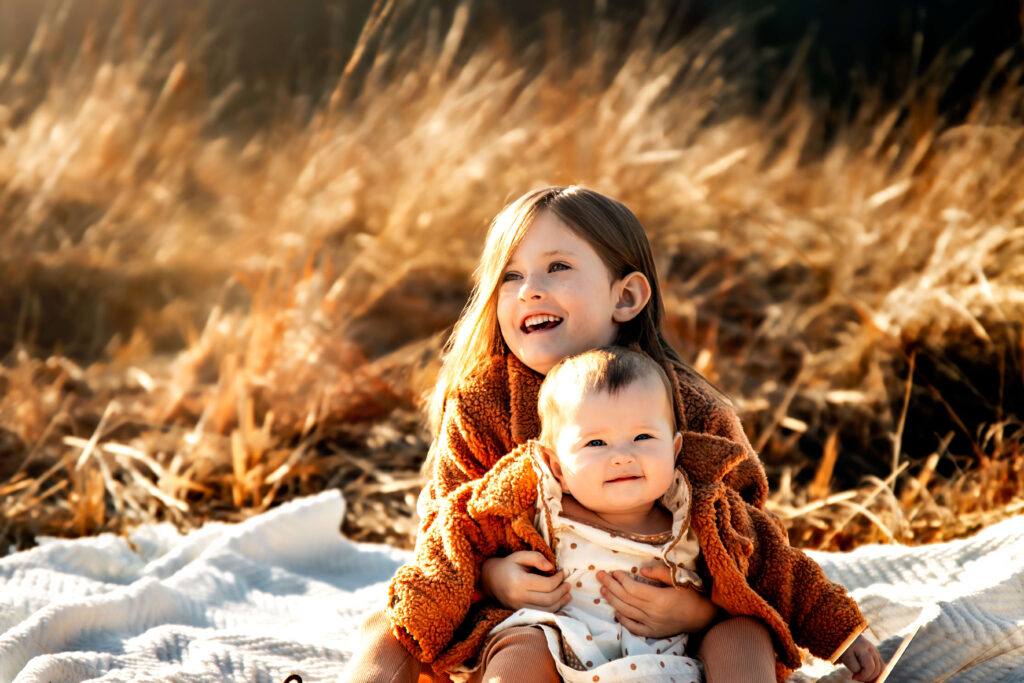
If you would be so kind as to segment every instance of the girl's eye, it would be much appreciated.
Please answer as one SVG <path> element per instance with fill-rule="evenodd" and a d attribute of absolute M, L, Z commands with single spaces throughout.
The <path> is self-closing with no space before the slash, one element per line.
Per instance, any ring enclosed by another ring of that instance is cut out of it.
<path fill-rule="evenodd" d="M 553 272 L 570 269 L 569 265 L 563 262 L 553 262 L 549 267 L 549 272 Z"/>
<path fill-rule="evenodd" d="M 654 438 L 649 434 L 643 433 L 642 433 L 635 437 L 634 441 L 645 440 Z"/>
<path fill-rule="evenodd" d="M 521 274 L 514 272 L 510 271 L 503 274 L 501 278 L 502 283 L 516 280 L 521 279 Z"/>
<path fill-rule="evenodd" d="M 592 439 L 585 444 L 586 447 L 598 447 L 606 445 L 604 440 L 600 439 Z"/>

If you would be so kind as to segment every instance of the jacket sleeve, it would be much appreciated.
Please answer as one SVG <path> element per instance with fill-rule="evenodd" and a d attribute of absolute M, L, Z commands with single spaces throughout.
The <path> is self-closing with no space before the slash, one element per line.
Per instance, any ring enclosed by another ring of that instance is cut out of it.
<path fill-rule="evenodd" d="M 745 502 L 762 509 L 768 498 L 768 483 L 762 462 L 747 437 L 738 416 L 731 406 L 719 403 L 713 411 L 713 419 L 709 421 L 709 433 L 735 442 L 743 446 L 745 453 L 745 458 L 727 474 L 723 481 L 728 486 L 737 491 Z"/>
<path fill-rule="evenodd" d="M 415 658 L 430 663 L 443 652 L 469 611 L 482 561 L 489 557 L 528 548 L 542 551 L 553 563 L 554 557 L 533 525 L 536 503 L 538 478 L 528 447 L 524 446 L 499 461 L 485 477 L 464 484 L 439 502 L 434 522 L 418 541 L 414 561 L 400 568 L 390 583 L 387 612 L 394 634 Z"/>
<path fill-rule="evenodd" d="M 420 494 L 417 506 L 420 521 L 418 538 L 428 532 L 433 523 L 443 499 L 464 484 L 483 477 L 496 462 L 515 448 L 508 427 L 510 417 L 502 410 L 502 402 L 493 395 L 503 389 L 507 392 L 507 384 L 499 372 L 500 368 L 489 368 L 487 373 L 470 387 L 461 387 L 446 398 L 438 434 L 431 446 L 430 458 L 431 464 L 427 482 Z"/>
<path fill-rule="evenodd" d="M 821 567 L 803 552 L 789 544 L 787 534 L 780 530 L 780 524 L 770 512 L 744 504 L 753 527 L 755 549 L 751 556 L 748 578 L 751 587 L 779 612 L 789 628 L 794 641 L 820 658 L 835 661 L 852 639 L 866 628 L 866 623 L 856 603 L 846 592 L 844 587 L 827 579 Z"/>
<path fill-rule="evenodd" d="M 864 628 L 864 620 L 856 604 L 840 585 L 828 581 L 820 567 L 804 553 L 789 544 L 787 531 L 773 514 L 746 501 L 737 490 L 726 484 L 727 475 L 746 461 L 745 450 L 742 444 L 705 433 L 685 432 L 681 455 L 682 463 L 692 475 L 691 523 L 701 543 L 701 550 L 713 579 L 712 599 L 732 614 L 757 616 L 776 632 L 776 648 L 782 662 L 791 669 L 799 666 L 800 656 L 793 643 L 805 647 L 819 657 L 833 659 L 839 649 Z"/>
<path fill-rule="evenodd" d="M 743 447 L 746 457 L 728 472 L 722 481 L 725 485 L 738 492 L 745 501 L 759 508 L 764 508 L 768 493 L 768 484 L 762 462 L 750 442 L 743 428 L 739 417 L 727 398 L 697 372 L 685 365 L 674 364 L 677 381 L 677 391 L 676 402 L 681 408 L 685 429 L 720 437 Z"/>

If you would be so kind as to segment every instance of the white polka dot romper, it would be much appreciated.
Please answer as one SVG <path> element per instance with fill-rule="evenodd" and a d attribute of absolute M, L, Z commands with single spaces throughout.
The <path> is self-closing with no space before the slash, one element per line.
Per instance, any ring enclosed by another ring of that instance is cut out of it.
<path fill-rule="evenodd" d="M 596 574 L 600 570 L 611 572 L 620 570 L 644 580 L 638 572 L 642 566 L 663 563 L 672 568 L 676 585 L 702 585 L 695 567 L 700 548 L 689 524 L 690 491 L 685 476 L 678 469 L 672 485 L 660 501 L 673 515 L 672 531 L 650 536 L 624 535 L 562 516 L 561 488 L 544 463 L 536 462 L 542 474 L 536 525 L 555 552 L 559 569 L 565 570 L 573 601 L 558 613 L 522 609 L 495 627 L 494 631 L 521 625 L 537 625 L 543 629 L 560 674 L 565 681 L 595 682 L 656 681 L 683 683 L 698 683 L 702 680 L 699 661 L 685 655 L 687 634 L 661 639 L 636 636 L 614 619 L 614 610 L 601 596 Z"/>

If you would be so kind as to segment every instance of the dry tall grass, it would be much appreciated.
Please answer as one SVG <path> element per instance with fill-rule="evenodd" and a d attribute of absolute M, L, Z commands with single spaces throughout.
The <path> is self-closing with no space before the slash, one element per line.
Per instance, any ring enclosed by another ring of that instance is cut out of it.
<path fill-rule="evenodd" d="M 0 545 L 27 546 L 38 534 L 83 535 L 165 518 L 186 529 L 210 518 L 240 519 L 294 496 L 340 486 L 350 503 L 343 528 L 356 538 L 410 543 L 412 510 L 429 436 L 419 420 L 418 398 L 431 385 L 445 331 L 460 312 L 488 219 L 512 196 L 544 183 L 584 183 L 625 201 L 646 224 L 660 260 L 672 331 L 683 354 L 734 398 L 774 480 L 771 504 L 803 547 L 841 548 L 874 541 L 926 542 L 956 537 L 1024 507 L 1022 334 L 1024 311 L 1024 136 L 1020 61 L 998 63 L 964 123 L 951 127 L 935 111 L 944 73 L 929 73 L 895 106 L 863 93 L 857 111 L 825 138 L 825 112 L 803 93 L 798 64 L 761 106 L 744 96 L 742 45 L 733 29 L 698 29 L 679 42 L 659 42 L 660 16 L 653 12 L 612 51 L 617 25 L 600 17 L 577 32 L 575 48 L 562 47 L 555 17 L 526 49 L 477 7 L 461 3 L 451 15 L 380 1 L 323 96 L 271 82 L 259 89 L 208 68 L 199 53 L 218 33 L 195 12 L 180 34 L 163 34 L 129 8 L 70 46 L 57 39 L 65 28 L 60 10 L 43 16 L 25 53 L 0 54 L 0 348 L 9 349 L 0 370 Z"/>

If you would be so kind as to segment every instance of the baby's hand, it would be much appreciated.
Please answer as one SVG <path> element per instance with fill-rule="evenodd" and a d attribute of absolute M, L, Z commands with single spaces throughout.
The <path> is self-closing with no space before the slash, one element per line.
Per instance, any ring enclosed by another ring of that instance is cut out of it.
<path fill-rule="evenodd" d="M 839 658 L 839 661 L 849 669 L 853 675 L 854 680 L 865 682 L 874 681 L 882 672 L 884 668 L 884 663 L 877 648 L 863 636 L 859 637 L 849 646 Z"/>
<path fill-rule="evenodd" d="M 569 585 L 564 580 L 564 573 L 560 571 L 548 576 L 531 572 L 532 567 L 545 572 L 553 569 L 550 562 L 539 552 L 531 551 L 519 551 L 502 558 L 492 558 L 485 560 L 481 567 L 481 579 L 484 590 L 508 609 L 530 608 L 554 613 L 570 602 Z"/>
<path fill-rule="evenodd" d="M 634 635 L 657 638 L 676 635 L 680 633 L 701 631 L 711 624 L 718 610 L 710 601 L 691 587 L 673 587 L 671 570 L 665 564 L 641 568 L 641 573 L 644 577 L 660 582 L 662 586 L 654 586 L 635 580 L 625 572 L 617 571 L 612 574 L 598 571 L 597 577 L 603 588 L 601 594 L 616 611 L 616 618 Z"/>

